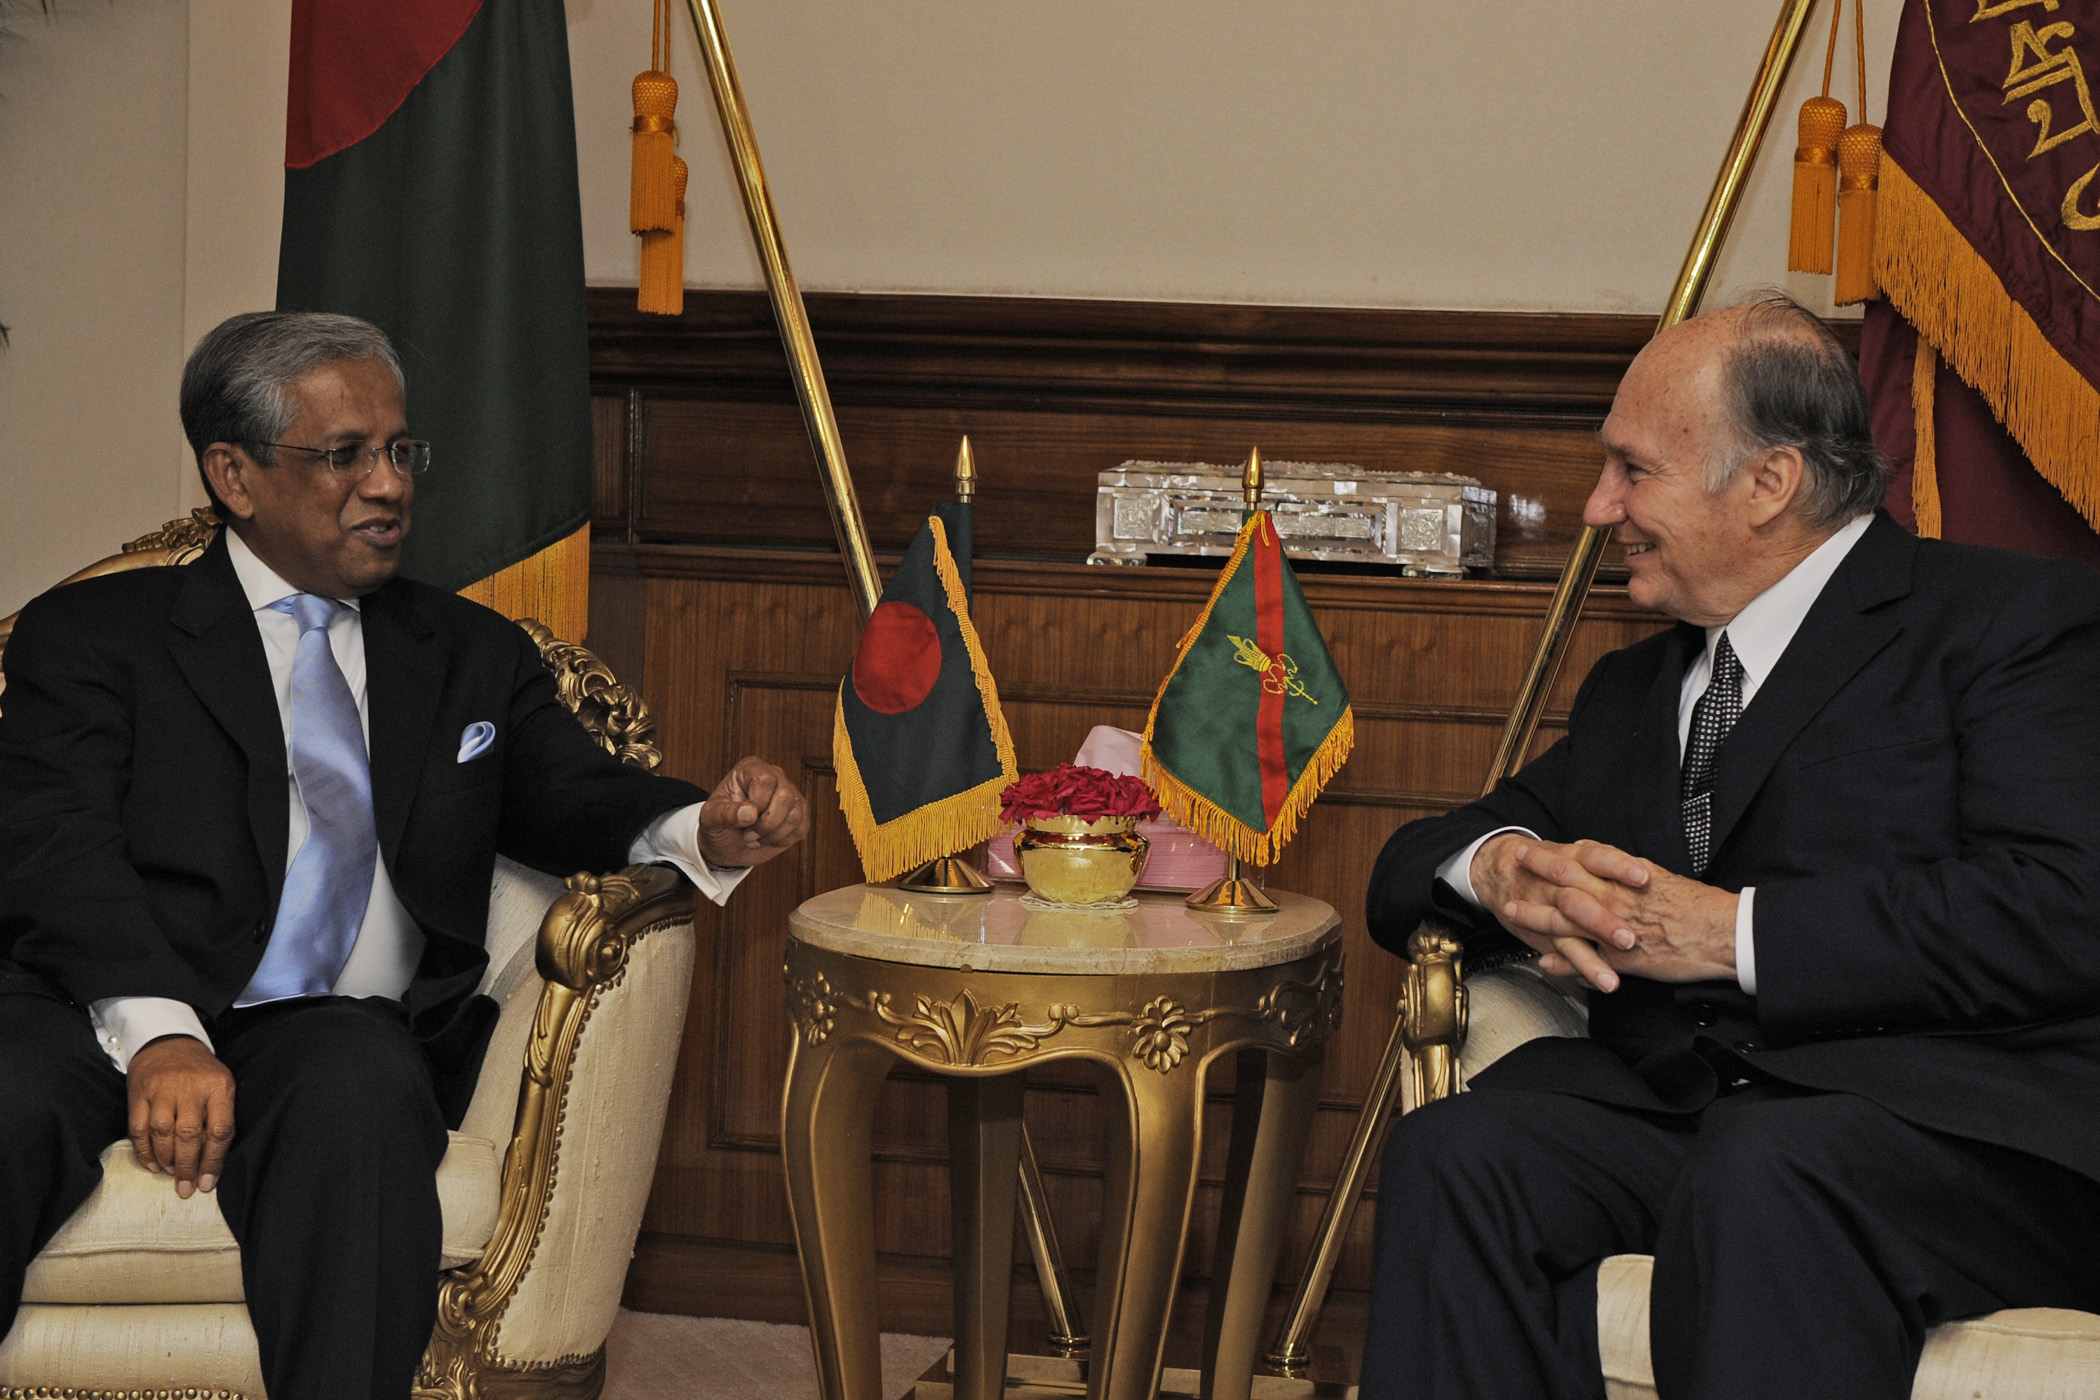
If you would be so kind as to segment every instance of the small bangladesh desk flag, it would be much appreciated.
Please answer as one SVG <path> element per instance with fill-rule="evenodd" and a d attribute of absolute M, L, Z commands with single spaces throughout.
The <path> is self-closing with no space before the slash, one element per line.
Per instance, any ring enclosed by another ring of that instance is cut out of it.
<path fill-rule="evenodd" d="M 866 624 L 849 672 L 840 685 L 833 745 L 841 805 L 869 882 L 885 880 L 988 839 L 1000 829 L 998 793 L 1018 777 L 1018 765 L 995 685 L 970 617 L 963 571 L 968 568 L 968 505 L 941 505 L 914 539 Z M 949 545 L 949 522 L 956 527 L 961 560 Z"/>
<path fill-rule="evenodd" d="M 1155 698 L 1141 747 L 1142 772 L 1168 816 L 1243 862 L 1273 864 L 1318 794 L 1345 761 L 1355 741 L 1350 701 L 1266 511 L 1248 512 L 1224 572 Z"/>

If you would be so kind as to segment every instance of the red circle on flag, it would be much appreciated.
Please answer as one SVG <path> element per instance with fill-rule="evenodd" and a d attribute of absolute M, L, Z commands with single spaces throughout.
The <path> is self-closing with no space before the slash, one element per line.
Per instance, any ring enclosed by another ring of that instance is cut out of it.
<path fill-rule="evenodd" d="M 869 618 L 853 661 L 852 679 L 856 695 L 870 708 L 884 714 L 901 714 L 919 705 L 934 688 L 941 671 L 942 649 L 936 626 L 924 611 L 908 603 L 891 601 L 880 604 Z"/>

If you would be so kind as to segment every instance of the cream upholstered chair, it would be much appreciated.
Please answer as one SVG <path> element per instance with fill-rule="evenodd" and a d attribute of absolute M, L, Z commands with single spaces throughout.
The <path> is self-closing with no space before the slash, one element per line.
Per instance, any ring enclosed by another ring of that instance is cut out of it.
<path fill-rule="evenodd" d="M 559 880 L 499 859 L 486 934 L 491 964 L 480 989 L 502 1007 L 471 1104 L 438 1172 L 444 1235 L 438 1323 L 417 1380 L 417 1396 L 437 1400 L 526 1396 L 589 1400 L 603 1387 L 605 1350 L 652 1177 L 686 1006 L 693 956 L 691 885 L 661 866 Z M 122 1140 L 103 1153 L 104 1181 L 30 1267 L 21 1310 L 0 1348 L 0 1397 L 222 1397 L 264 1396 L 257 1350 L 243 1300 L 237 1247 L 210 1195 L 178 1200 L 167 1178 L 148 1174 Z M 646 707 L 590 653 L 526 622 L 566 701 L 609 752 L 646 768 L 660 761 Z M 216 526 L 202 510 L 75 576 L 195 560 Z M 0 619 L 0 648 L 13 627 Z"/>
<path fill-rule="evenodd" d="M 1526 1040 L 1545 1035 L 1580 1036 L 1586 1031 L 1586 1010 L 1529 962 L 1508 963 L 1463 977 L 1461 945 L 1449 932 L 1430 923 L 1411 938 L 1405 1035 L 1414 1064 L 1402 1083 L 1402 1113 L 1424 1100 L 1462 1090 L 1464 1080 Z M 2065 1309 L 2016 1309 L 1937 1327 L 1930 1335 L 1914 1382 L 1911 1400 L 2067 1400 L 2100 1392 L 2100 1316 Z M 1650 1256 L 1626 1255 L 1606 1259 L 1599 1276 L 1599 1341 L 1608 1400 L 1656 1400 L 1648 1343 Z"/>

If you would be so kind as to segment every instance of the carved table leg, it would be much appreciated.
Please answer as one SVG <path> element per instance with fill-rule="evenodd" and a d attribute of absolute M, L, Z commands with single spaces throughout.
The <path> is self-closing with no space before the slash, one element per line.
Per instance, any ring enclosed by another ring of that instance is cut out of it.
<path fill-rule="evenodd" d="M 1202 1393 L 1204 1400 L 1247 1400 L 1251 1389 L 1261 1327 L 1317 1107 L 1322 1076 L 1323 1046 L 1315 1042 L 1294 1053 L 1254 1049 L 1239 1052 L 1236 1099 L 1205 1339 Z"/>
<path fill-rule="evenodd" d="M 1098 1064 L 1107 1149 L 1092 1368 L 1088 1392 L 1090 1400 L 1149 1400 L 1156 1388 L 1162 1364 L 1167 1322 L 1178 1278 L 1196 1182 L 1201 1136 L 1202 1078 L 1200 1062 L 1160 1072 L 1126 1060 L 1113 1066 Z"/>
<path fill-rule="evenodd" d="M 833 1038 L 813 1046 L 798 1040 L 792 1050 L 783 1109 L 783 1144 L 792 1219 L 802 1265 L 822 1400 L 882 1400 L 872 1204 L 871 1138 L 880 1086 L 894 1062 L 887 1049 L 848 1038 Z"/>
<path fill-rule="evenodd" d="M 956 1342 L 955 1400 L 999 1400 L 1004 1391 L 1012 1268 L 1012 1252 L 1025 1076 L 1019 1072 L 999 1076 L 952 1079 L 947 1082 Z"/>

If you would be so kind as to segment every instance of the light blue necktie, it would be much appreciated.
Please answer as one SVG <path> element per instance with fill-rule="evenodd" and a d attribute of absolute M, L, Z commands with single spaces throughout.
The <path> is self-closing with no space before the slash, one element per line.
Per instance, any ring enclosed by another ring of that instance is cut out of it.
<path fill-rule="evenodd" d="M 301 630 L 291 674 L 289 756 L 291 769 L 308 821 L 307 835 L 288 870 L 270 943 L 253 978 L 235 1004 L 243 1006 L 296 997 L 329 995 L 355 944 L 371 893 L 377 852 L 369 759 L 355 700 L 329 646 L 328 625 L 338 604 L 327 598 L 298 592 L 269 606 L 295 617 Z"/>

